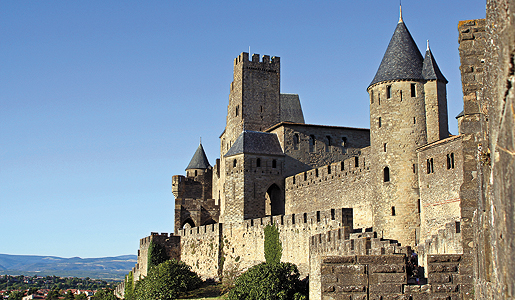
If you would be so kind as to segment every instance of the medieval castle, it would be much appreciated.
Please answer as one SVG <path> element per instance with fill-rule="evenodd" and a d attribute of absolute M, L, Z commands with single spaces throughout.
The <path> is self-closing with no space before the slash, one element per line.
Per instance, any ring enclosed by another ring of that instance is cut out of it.
<path fill-rule="evenodd" d="M 494 263 L 501 259 L 496 250 L 486 253 L 490 237 L 479 240 L 492 209 L 482 204 L 480 186 L 491 183 L 477 180 L 492 167 L 488 150 L 488 134 L 480 124 L 488 121 L 481 103 L 485 88 L 483 83 L 488 56 L 487 39 L 493 36 L 483 20 L 464 21 L 459 23 L 461 67 L 465 110 L 458 117 L 459 135 L 449 135 L 446 92 L 447 80 L 440 70 L 429 46 L 422 56 L 401 16 L 381 63 L 368 88 L 370 111 L 370 129 L 306 124 L 298 95 L 280 93 L 280 58 L 242 53 L 234 59 L 234 76 L 230 88 L 226 127 L 220 137 L 220 157 L 212 167 L 200 144 L 186 169 L 186 176 L 173 175 L 172 190 L 175 200 L 175 228 L 173 234 L 154 234 L 141 240 L 137 264 L 133 270 L 136 279 L 147 274 L 147 247 L 151 240 L 165 246 L 171 256 L 185 262 L 202 277 L 218 280 L 228 272 L 240 272 L 263 261 L 264 226 L 274 223 L 279 231 L 283 250 L 282 261 L 296 263 L 303 276 L 309 276 L 310 299 L 472 299 L 494 294 L 499 285 L 509 289 L 514 283 L 487 282 L 498 275 Z M 412 284 L 407 273 L 407 262 L 415 251 L 427 282 Z M 512 1 L 489 1 L 487 16 L 500 22 L 495 2 L 513 5 Z M 508 229 L 505 237 L 513 237 L 513 230 Z M 488 280 L 480 270 L 493 274 Z M 496 34 L 498 41 L 504 38 Z"/>

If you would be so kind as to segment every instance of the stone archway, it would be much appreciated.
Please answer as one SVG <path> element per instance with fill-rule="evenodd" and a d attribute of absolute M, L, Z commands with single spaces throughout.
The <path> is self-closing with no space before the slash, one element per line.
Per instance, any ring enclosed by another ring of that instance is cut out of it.
<path fill-rule="evenodd" d="M 277 184 L 272 184 L 268 189 L 265 196 L 266 200 L 265 205 L 265 210 L 266 215 L 283 215 L 285 212 L 285 206 L 284 199 L 282 191 Z"/>
<path fill-rule="evenodd" d="M 181 228 L 182 229 L 190 228 L 195 227 L 195 225 L 192 219 L 190 218 L 189 218 L 185 220 L 182 225 Z"/>

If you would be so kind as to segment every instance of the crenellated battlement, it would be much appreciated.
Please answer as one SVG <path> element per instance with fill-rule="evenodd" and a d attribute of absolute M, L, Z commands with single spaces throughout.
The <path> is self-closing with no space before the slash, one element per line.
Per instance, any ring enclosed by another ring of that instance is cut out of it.
<path fill-rule="evenodd" d="M 189 238 L 191 237 L 212 236 L 222 235 L 223 224 L 221 223 L 216 223 L 214 224 L 204 225 L 191 228 L 187 228 L 179 230 L 178 233 L 181 237 Z"/>
<path fill-rule="evenodd" d="M 150 242 L 157 240 L 163 241 L 169 238 L 174 236 L 173 233 L 163 233 L 151 232 L 151 235 L 140 239 L 140 249 L 143 248 L 148 248 Z"/>
<path fill-rule="evenodd" d="M 280 57 L 274 57 L 276 56 L 271 57 L 268 55 L 263 55 L 260 60 L 260 54 L 253 54 L 249 61 L 249 53 L 243 51 L 238 57 L 234 59 L 234 66 L 240 66 L 243 64 L 243 68 L 253 69 L 263 71 L 270 71 L 279 72 L 280 68 Z"/>

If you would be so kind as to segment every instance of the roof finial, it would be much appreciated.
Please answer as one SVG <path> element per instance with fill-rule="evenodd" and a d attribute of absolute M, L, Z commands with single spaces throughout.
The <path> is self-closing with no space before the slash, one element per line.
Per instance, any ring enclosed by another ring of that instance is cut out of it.
<path fill-rule="evenodd" d="M 429 51 L 430 50 L 429 41 L 428 39 L 427 42 L 427 50 L 425 51 Z"/>
<path fill-rule="evenodd" d="M 402 0 L 400 0 L 400 16 L 398 24 L 399 23 L 403 23 L 402 14 Z"/>

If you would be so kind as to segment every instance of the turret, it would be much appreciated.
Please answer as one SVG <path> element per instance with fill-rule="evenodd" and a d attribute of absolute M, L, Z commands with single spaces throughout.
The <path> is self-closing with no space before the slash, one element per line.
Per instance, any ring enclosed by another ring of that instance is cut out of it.
<path fill-rule="evenodd" d="M 377 200 L 374 210 L 374 229 L 383 234 L 383 238 L 395 238 L 405 245 L 415 246 L 420 225 L 417 155 L 416 149 L 430 142 L 447 137 L 445 87 L 447 82 L 441 73 L 430 51 L 426 52 L 426 58 L 423 58 L 404 22 L 402 14 L 376 74 L 367 90 L 370 97 L 370 135 L 372 152 L 375 157 L 371 167 L 377 189 Z"/>

